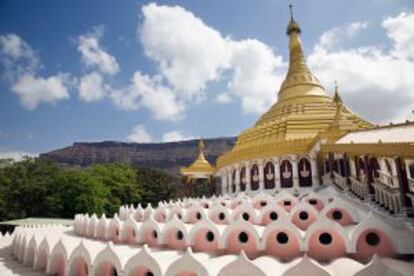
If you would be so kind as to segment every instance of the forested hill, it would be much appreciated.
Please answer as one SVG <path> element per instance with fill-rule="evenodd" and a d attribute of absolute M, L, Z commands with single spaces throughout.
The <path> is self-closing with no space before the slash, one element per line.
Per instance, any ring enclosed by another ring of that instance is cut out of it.
<path fill-rule="evenodd" d="M 45 153 L 40 155 L 41 159 L 49 160 L 64 166 L 77 167 L 84 167 L 100 163 L 122 163 L 162 170 L 171 174 L 179 174 L 179 167 L 188 165 L 198 156 L 198 140 L 183 141 L 164 143 L 131 143 L 111 141 L 86 143 L 87 142 L 75 143 L 71 146 Z M 235 142 L 235 137 L 223 138 L 204 139 L 206 147 L 205 151 L 207 159 L 214 165 L 218 157 L 232 148 Z"/>

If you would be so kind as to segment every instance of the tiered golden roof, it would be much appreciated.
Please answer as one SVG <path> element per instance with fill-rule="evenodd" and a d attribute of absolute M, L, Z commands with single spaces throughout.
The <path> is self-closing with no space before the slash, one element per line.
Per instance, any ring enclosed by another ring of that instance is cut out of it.
<path fill-rule="evenodd" d="M 294 21 L 292 16 L 287 29 L 289 40 L 290 59 L 288 72 L 280 88 L 278 95 L 278 100 L 266 113 L 262 115 L 253 127 L 242 132 L 238 137 L 236 144 L 232 150 L 218 159 L 217 164 L 218 168 L 244 160 L 288 154 L 307 153 L 318 139 L 318 134 L 336 129 L 341 132 L 353 131 L 372 127 L 372 124 L 360 118 L 344 106 L 336 88 L 334 98 L 327 96 L 323 87 L 307 66 L 304 55 L 300 35 L 301 30 L 298 23 Z"/>
<path fill-rule="evenodd" d="M 199 154 L 197 158 L 190 166 L 181 168 L 181 174 L 184 175 L 211 175 L 213 174 L 215 169 L 214 168 L 208 161 L 205 157 L 204 152 L 205 146 L 203 140 L 201 139 L 199 143 Z"/>

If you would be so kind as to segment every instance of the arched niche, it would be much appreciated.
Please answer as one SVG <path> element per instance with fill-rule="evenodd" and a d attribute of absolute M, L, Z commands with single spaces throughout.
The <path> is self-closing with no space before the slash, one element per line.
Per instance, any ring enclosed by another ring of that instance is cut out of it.
<path fill-rule="evenodd" d="M 275 172 L 275 167 L 273 163 L 274 162 L 269 161 L 265 163 L 264 170 L 264 185 L 265 189 L 269 190 L 275 188 L 275 177 L 276 179 Z"/>
<path fill-rule="evenodd" d="M 250 174 L 251 190 L 254 191 L 258 190 L 259 188 L 259 183 L 260 179 L 259 174 L 259 168 L 257 164 L 253 164 L 250 169 Z"/>
<path fill-rule="evenodd" d="M 280 173 L 281 187 L 284 188 L 289 188 L 293 187 L 293 168 L 292 164 L 289 160 L 285 159 L 280 164 Z"/>
<path fill-rule="evenodd" d="M 298 171 L 299 179 L 299 183 L 300 187 L 311 187 L 312 185 L 312 177 L 311 164 L 309 160 L 306 158 L 304 157 L 300 159 L 299 158 L 298 167 L 299 173 Z"/>

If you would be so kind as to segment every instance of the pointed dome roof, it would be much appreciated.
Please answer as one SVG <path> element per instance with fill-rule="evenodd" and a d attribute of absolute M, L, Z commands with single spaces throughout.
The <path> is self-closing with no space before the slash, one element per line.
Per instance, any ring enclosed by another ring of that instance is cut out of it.
<path fill-rule="evenodd" d="M 205 147 L 204 143 L 202 139 L 200 139 L 199 144 L 199 154 L 197 158 L 190 166 L 181 168 L 181 175 L 198 174 L 213 174 L 214 172 L 214 168 L 205 157 L 204 152 Z"/>
<path fill-rule="evenodd" d="M 372 127 L 372 124 L 360 118 L 343 105 L 338 93 L 333 98 L 326 95 L 323 87 L 307 66 L 300 36 L 301 29 L 298 23 L 294 21 L 292 16 L 286 32 L 289 37 L 289 48 L 290 54 L 289 69 L 278 93 L 278 101 L 265 113 L 259 119 L 253 127 L 242 132 L 238 137 L 235 147 L 229 152 L 221 156 L 217 162 L 217 169 L 239 161 L 285 154 L 295 154 L 308 152 L 317 139 L 318 135 L 332 127 L 337 127 L 342 131 L 353 131 Z"/>

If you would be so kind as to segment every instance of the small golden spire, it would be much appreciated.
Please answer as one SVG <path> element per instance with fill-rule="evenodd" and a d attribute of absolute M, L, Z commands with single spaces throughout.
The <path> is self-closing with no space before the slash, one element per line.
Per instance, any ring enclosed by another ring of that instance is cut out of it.
<path fill-rule="evenodd" d="M 199 142 L 199 148 L 200 152 L 204 152 L 205 146 L 203 139 L 201 138 Z"/>
<path fill-rule="evenodd" d="M 334 95 L 333 100 L 336 104 L 342 104 L 342 100 L 340 96 L 339 97 L 338 86 L 336 79 L 334 82 L 335 86 L 335 91 Z"/>
<path fill-rule="evenodd" d="M 293 11 L 293 6 L 291 3 L 289 6 L 291 18 L 290 22 L 287 29 L 287 35 L 289 35 L 293 32 L 300 33 L 301 31 L 299 24 L 294 20 Z"/>

